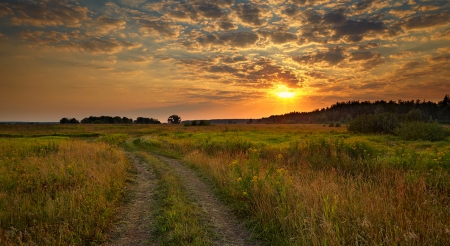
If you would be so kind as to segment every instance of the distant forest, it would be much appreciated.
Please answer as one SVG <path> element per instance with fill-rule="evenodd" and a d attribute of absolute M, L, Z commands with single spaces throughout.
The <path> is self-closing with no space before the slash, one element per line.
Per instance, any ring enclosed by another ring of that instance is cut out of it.
<path fill-rule="evenodd" d="M 268 124 L 300 124 L 313 123 L 317 124 L 340 123 L 350 123 L 356 118 L 361 115 L 365 115 L 384 116 L 390 118 L 394 117 L 401 122 L 404 121 L 435 121 L 445 124 L 450 124 L 450 95 L 445 95 L 444 99 L 437 103 L 429 101 L 414 100 L 406 101 L 401 100 L 395 101 L 392 100 L 388 101 L 380 100 L 372 102 L 370 101 L 358 101 L 338 102 L 326 108 L 318 109 L 308 112 L 293 112 L 282 115 L 273 115 L 266 118 L 251 120 L 214 120 L 208 121 L 209 123 L 224 124 L 231 124 L 242 123 L 253 124 L 257 123 Z M 74 118 L 61 118 L 60 124 L 76 124 L 80 123 L 85 124 L 162 124 L 159 120 L 151 118 L 139 117 L 135 120 L 125 117 L 120 117 L 102 116 L 98 117 L 90 116 L 79 121 Z M 181 118 L 177 115 L 173 115 L 169 117 L 168 122 L 172 124 L 177 124 L 181 123 Z"/>
<path fill-rule="evenodd" d="M 139 124 L 162 124 L 159 120 L 151 118 L 139 117 L 135 120 L 131 119 L 131 118 L 115 116 L 116 117 L 106 116 L 101 116 L 99 117 L 91 116 L 85 118 L 81 120 L 81 122 L 74 118 L 68 119 L 70 118 L 63 118 L 60 120 L 60 124 L 80 124 L 78 123 L 87 124 Z"/>
<path fill-rule="evenodd" d="M 397 101 L 386 101 L 382 100 L 373 102 L 367 101 L 358 101 L 338 102 L 330 107 L 315 110 L 311 112 L 293 112 L 282 115 L 275 115 L 255 121 L 258 123 L 264 123 L 268 124 L 273 123 L 291 124 L 306 123 L 349 123 L 355 118 L 360 115 L 379 115 L 384 114 L 395 115 L 398 117 L 415 117 L 414 120 L 425 121 L 430 120 L 445 124 L 450 124 L 450 98 L 447 94 L 443 100 L 437 103 L 429 101 L 412 100 L 408 101 L 399 100 Z"/>

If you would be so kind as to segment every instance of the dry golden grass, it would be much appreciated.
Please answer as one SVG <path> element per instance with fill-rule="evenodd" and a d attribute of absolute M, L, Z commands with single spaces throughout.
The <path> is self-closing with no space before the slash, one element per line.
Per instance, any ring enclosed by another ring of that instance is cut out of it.
<path fill-rule="evenodd" d="M 110 224 L 118 203 L 122 198 L 125 181 L 128 176 L 127 170 L 129 166 L 123 151 L 118 150 L 105 143 L 88 143 L 84 141 L 59 139 L 31 139 L 0 139 L 0 242 L 7 245 L 12 244 L 63 245 L 86 244 L 104 241 L 104 233 Z"/>
<path fill-rule="evenodd" d="M 222 126 L 204 130 L 200 128 L 174 131 L 168 134 L 146 136 L 142 141 L 149 141 L 154 148 L 170 149 L 184 156 L 184 160 L 204 173 L 213 180 L 222 194 L 238 212 L 260 230 L 261 237 L 271 244 L 282 245 L 324 245 L 374 244 L 443 245 L 450 244 L 449 176 L 450 148 L 448 141 L 434 143 L 421 141 L 403 142 L 392 136 L 354 136 L 335 131 L 325 130 L 317 126 L 303 129 L 290 126 Z"/>
<path fill-rule="evenodd" d="M 403 141 L 394 136 L 348 135 L 344 126 L 339 128 L 320 125 L 223 125 L 207 127 L 188 127 L 169 125 L 140 127 L 96 126 L 95 131 L 106 135 L 98 139 L 108 142 L 122 142 L 126 135 L 133 137 L 135 142 L 151 150 L 183 156 L 184 160 L 210 178 L 230 205 L 258 231 L 261 238 L 272 245 L 340 245 L 365 244 L 450 245 L 450 211 L 448 207 L 450 200 L 450 139 L 438 142 L 416 141 L 411 142 Z M 2 223 L 4 237 L 17 234 Z M 0 197 L 5 204 L 5 197 L 11 197 L 6 188 L 1 188 Z M 77 133 L 93 131 L 93 128 L 80 130 L 75 126 Z M 82 157 L 86 149 L 78 154 Z M 2 161 L 6 160 L 3 151 Z M 68 175 L 63 172 L 59 176 Z"/>

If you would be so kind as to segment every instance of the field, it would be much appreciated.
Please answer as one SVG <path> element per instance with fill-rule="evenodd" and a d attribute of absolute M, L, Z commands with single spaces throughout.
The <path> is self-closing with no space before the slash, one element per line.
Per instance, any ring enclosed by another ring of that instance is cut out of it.
<path fill-rule="evenodd" d="M 450 245 L 450 139 L 436 142 L 420 141 L 403 141 L 392 135 L 359 135 L 347 133 L 346 127 L 331 127 L 320 125 L 227 125 L 186 127 L 181 125 L 72 125 L 0 125 L 0 242 L 7 244 L 19 244 L 23 242 L 34 242 L 38 244 L 100 244 L 109 239 L 107 234 L 122 203 L 128 180 L 133 179 L 133 172 L 125 153 L 131 152 L 148 159 L 148 152 L 177 158 L 193 169 L 215 190 L 217 194 L 254 233 L 260 241 L 272 245 L 338 245 L 377 244 Z M 176 176 L 166 180 L 163 192 L 172 192 L 164 197 L 180 194 L 168 188 L 183 185 L 173 180 Z M 205 232 L 196 232 L 189 240 L 206 244 L 212 240 Z M 173 212 L 161 211 L 155 231 L 161 230 L 168 219 L 164 214 Z M 157 170 L 165 170 L 160 162 Z M 195 235 L 207 239 L 197 241 Z M 177 242 L 183 245 L 183 236 Z M 167 180 L 172 180 L 169 186 Z"/>

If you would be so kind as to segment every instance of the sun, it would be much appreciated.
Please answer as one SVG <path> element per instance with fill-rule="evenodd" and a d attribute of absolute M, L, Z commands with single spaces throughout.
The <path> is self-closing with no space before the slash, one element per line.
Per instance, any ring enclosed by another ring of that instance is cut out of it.
<path fill-rule="evenodd" d="M 287 88 L 286 86 L 282 85 L 283 86 L 278 86 L 273 93 L 278 97 L 284 99 L 290 99 L 295 97 L 296 96 L 296 92 L 291 89 Z"/>
<path fill-rule="evenodd" d="M 281 91 L 279 92 L 274 93 L 278 96 L 278 97 L 286 99 L 293 98 L 295 96 L 295 92 L 289 91 Z"/>

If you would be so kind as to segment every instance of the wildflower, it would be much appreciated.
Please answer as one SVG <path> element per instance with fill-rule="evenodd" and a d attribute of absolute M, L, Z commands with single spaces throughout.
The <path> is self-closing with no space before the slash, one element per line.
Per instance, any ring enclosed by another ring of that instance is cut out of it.
<path fill-rule="evenodd" d="M 238 160 L 235 160 L 227 166 L 230 168 L 238 164 Z"/>
<path fill-rule="evenodd" d="M 280 160 L 284 159 L 283 158 L 283 156 L 280 152 L 280 154 L 278 154 L 277 158 Z"/>
<path fill-rule="evenodd" d="M 279 168 L 278 170 L 277 168 L 277 173 L 281 174 L 287 170 L 283 168 Z"/>
<path fill-rule="evenodd" d="M 257 176 L 253 176 L 252 181 L 253 182 L 254 182 L 258 181 L 259 177 Z"/>
<path fill-rule="evenodd" d="M 245 196 L 247 195 L 247 192 L 245 191 L 244 190 L 242 194 Z"/>
<path fill-rule="evenodd" d="M 241 177 L 237 178 L 236 182 L 237 181 L 238 182 L 242 181 L 242 178 Z"/>

